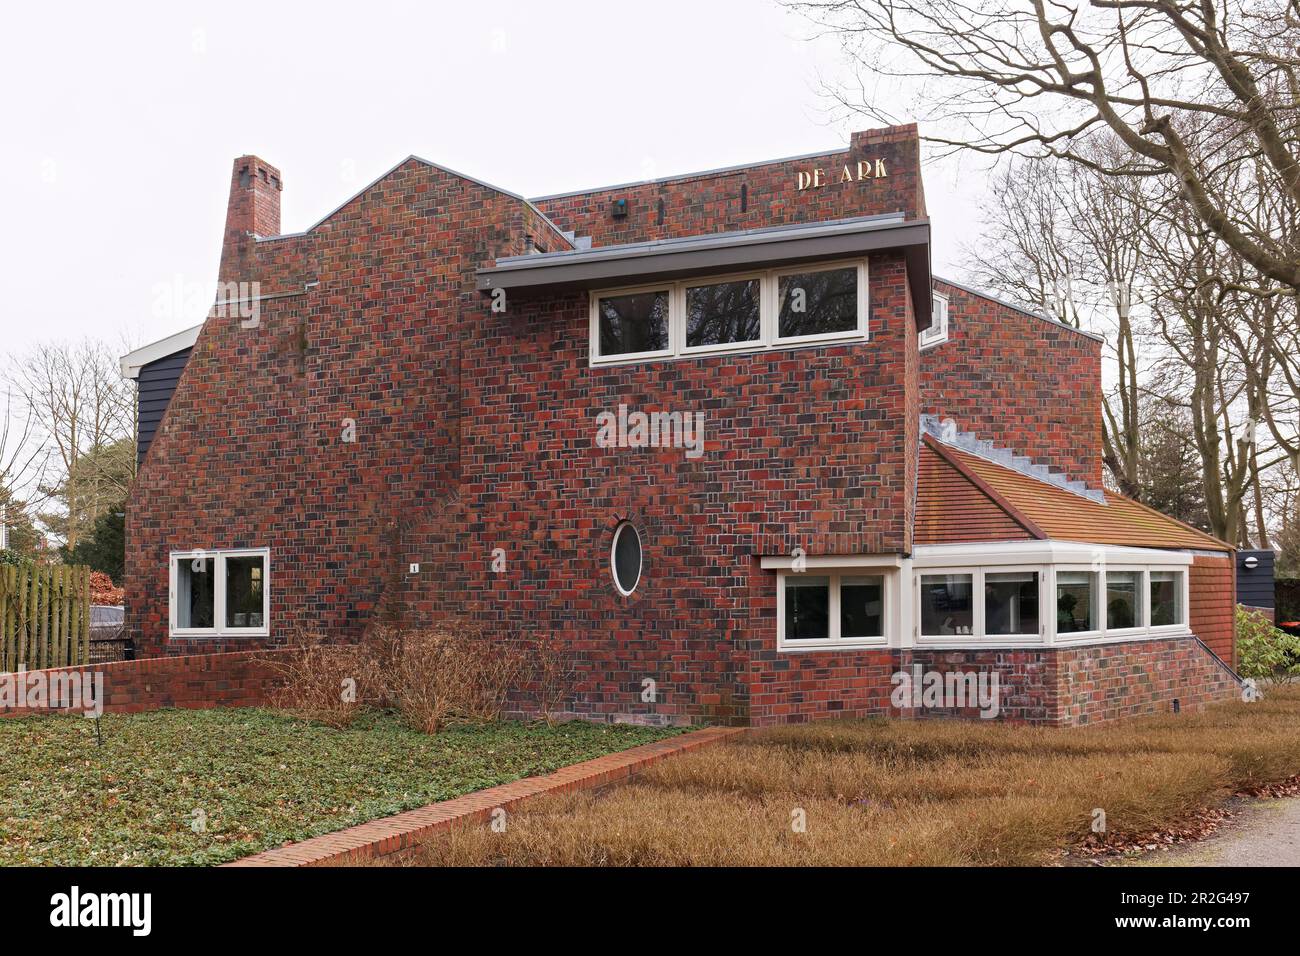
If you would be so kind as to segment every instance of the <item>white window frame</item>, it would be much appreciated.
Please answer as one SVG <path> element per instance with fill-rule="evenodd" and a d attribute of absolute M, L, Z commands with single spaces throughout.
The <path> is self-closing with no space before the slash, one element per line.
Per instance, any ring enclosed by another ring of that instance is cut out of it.
<path fill-rule="evenodd" d="M 676 283 L 659 283 L 603 291 L 592 294 L 590 302 L 590 354 L 594 357 L 599 355 L 599 302 L 601 298 L 609 298 L 653 292 L 667 292 L 669 305 L 667 347 L 663 350 L 657 350 L 634 353 L 622 353 L 617 357 L 621 361 L 641 361 L 651 359 L 669 357 L 677 354 L 675 343 L 674 302 L 677 294 Z"/>
<path fill-rule="evenodd" d="M 1093 642 L 1101 638 L 1105 632 L 1104 581 L 1103 568 L 1088 564 L 1062 564 L 1052 566 L 1051 603 L 1050 611 L 1053 631 L 1056 643 L 1084 643 Z M 1058 599 L 1057 574 L 1061 572 L 1084 573 L 1092 575 L 1093 585 L 1091 616 L 1095 625 L 1091 630 L 1060 632 L 1056 630 Z"/>
<path fill-rule="evenodd" d="M 1110 635 L 1123 636 L 1146 633 L 1149 629 L 1149 595 L 1148 574 L 1145 566 L 1124 565 L 1101 570 L 1102 588 L 1100 599 L 1102 619 L 1101 623 L 1105 634 Z M 1110 573 L 1135 573 L 1137 577 L 1135 598 L 1141 602 L 1137 622 L 1134 626 L 1125 628 L 1111 627 L 1109 621 L 1107 594 L 1109 589 L 1108 578 Z"/>
<path fill-rule="evenodd" d="M 676 281 L 592 290 L 589 303 L 589 363 L 591 367 L 626 364 L 658 359 L 671 359 L 714 354 L 740 354 L 841 342 L 869 340 L 869 278 L 866 258 L 814 263 L 768 270 L 697 276 Z M 839 270 L 847 268 L 857 269 L 857 320 L 855 328 L 843 331 L 781 338 L 778 334 L 779 315 L 777 294 L 781 277 L 795 274 Z M 686 288 L 754 279 L 759 279 L 761 339 L 744 342 L 690 347 L 686 347 Z M 667 291 L 669 295 L 669 349 L 603 356 L 599 352 L 599 303 L 601 299 L 656 291 Z"/>
<path fill-rule="evenodd" d="M 721 276 L 707 276 L 678 282 L 676 292 L 681 297 L 677 308 L 682 320 L 674 325 L 678 337 L 675 355 L 689 355 L 752 350 L 761 348 L 767 340 L 765 305 L 767 298 L 767 278 L 763 272 L 750 272 Z M 688 289 L 714 285 L 755 280 L 759 282 L 759 339 L 735 343 L 722 343 L 692 347 L 687 345 L 688 327 L 686 305 L 686 294 Z"/>
<path fill-rule="evenodd" d="M 1188 568 L 1170 565 L 1169 566 L 1153 564 L 1147 567 L 1143 573 L 1144 593 L 1144 622 L 1149 632 L 1153 634 L 1179 633 L 1188 629 L 1190 625 L 1190 615 L 1189 602 L 1190 592 Z M 1180 594 L 1181 621 L 1168 625 L 1155 625 L 1151 623 L 1151 603 L 1150 582 L 1151 572 L 1171 572 L 1177 575 Z"/>
<path fill-rule="evenodd" d="M 769 274 L 768 298 L 770 302 L 770 340 L 773 347 L 863 339 L 868 338 L 868 294 L 866 260 L 851 260 L 834 263 L 818 263 L 772 270 Z M 855 328 L 839 332 L 780 337 L 779 333 L 779 282 L 782 277 L 798 274 L 840 270 L 853 267 L 857 268 L 857 322 Z"/>
<path fill-rule="evenodd" d="M 980 640 L 987 641 L 1035 642 L 1041 643 L 1046 641 L 1048 632 L 1045 584 L 1049 576 L 1049 568 L 1041 565 L 1033 564 L 985 567 L 979 568 L 979 582 L 974 597 L 979 606 Z M 1029 572 L 1037 574 L 1039 618 L 1039 627 L 1037 633 L 995 634 L 987 632 L 987 613 L 985 589 L 987 574 Z M 1050 608 L 1054 617 L 1055 604 Z"/>
<path fill-rule="evenodd" d="M 811 567 L 804 572 L 784 571 L 777 573 L 777 649 L 783 652 L 816 650 L 888 647 L 894 626 L 893 588 L 895 583 L 893 570 L 885 566 L 866 566 L 851 568 Z M 785 636 L 785 592 L 787 578 L 827 577 L 829 581 L 828 610 L 828 638 L 819 640 L 788 640 Z M 878 636 L 845 638 L 840 635 L 841 582 L 843 578 L 871 577 L 876 576 L 882 578 L 882 634 Z"/>
<path fill-rule="evenodd" d="M 644 571 L 644 543 L 637 528 L 629 521 L 623 521 L 618 524 L 612 537 L 609 560 L 611 576 L 616 588 L 621 595 L 625 597 L 631 596 L 638 586 Z M 630 589 L 624 590 L 617 571 L 616 562 L 616 548 L 621 535 L 630 529 L 637 541 L 639 557 L 636 579 Z"/>
<path fill-rule="evenodd" d="M 926 567 L 918 569 L 914 577 L 914 601 L 917 642 L 924 643 L 931 642 L 940 643 L 983 640 L 984 610 L 982 598 L 982 568 L 962 564 L 944 567 Z M 969 576 L 971 580 L 972 619 L 971 633 L 947 635 L 935 634 L 926 634 L 921 631 L 923 616 L 921 604 L 921 591 L 924 578 L 931 576 Z"/>
<path fill-rule="evenodd" d="M 265 637 L 270 635 L 271 562 L 269 548 L 235 549 L 174 551 L 169 554 L 169 635 L 181 637 Z M 263 573 L 263 606 L 261 626 L 238 628 L 225 625 L 226 600 L 226 561 L 227 557 L 261 557 Z M 211 559 L 213 563 L 214 626 L 210 628 L 182 628 L 177 625 L 178 607 L 178 567 L 180 560 Z"/>
<path fill-rule="evenodd" d="M 946 294 L 936 291 L 932 293 L 932 325 L 920 333 L 919 346 L 923 349 L 939 344 L 947 340 L 949 324 L 949 298 Z"/>

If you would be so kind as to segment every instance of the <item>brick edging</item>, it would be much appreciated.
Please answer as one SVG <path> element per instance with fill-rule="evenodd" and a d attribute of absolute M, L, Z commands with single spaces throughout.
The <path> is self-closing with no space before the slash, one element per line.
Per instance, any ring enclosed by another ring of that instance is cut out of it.
<path fill-rule="evenodd" d="M 434 834 L 455 825 L 486 820 L 496 808 L 511 809 L 537 796 L 596 788 L 630 778 L 661 759 L 707 746 L 748 732 L 746 728 L 705 728 L 565 767 L 548 774 L 526 778 L 326 834 L 223 864 L 227 867 L 256 866 L 306 866 L 327 863 L 351 863 L 395 853 L 420 844 Z"/>

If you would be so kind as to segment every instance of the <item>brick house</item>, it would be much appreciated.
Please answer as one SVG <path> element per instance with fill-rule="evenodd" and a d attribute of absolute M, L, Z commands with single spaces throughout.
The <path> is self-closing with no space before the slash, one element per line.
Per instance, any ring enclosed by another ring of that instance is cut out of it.
<path fill-rule="evenodd" d="M 124 372 L 140 382 L 141 465 L 127 513 L 127 625 L 143 657 L 272 647 L 300 628 L 349 640 L 379 620 L 419 626 L 449 619 L 474 620 L 501 637 L 547 633 L 561 644 L 574 669 L 567 709 L 590 719 L 764 724 L 836 715 L 973 713 L 973 707 L 897 698 L 898 673 L 999 674 L 1002 718 L 1073 724 L 1199 703 L 1236 692 L 1232 665 L 1233 558 L 1230 546 L 1102 489 L 1099 339 L 933 276 L 915 126 L 856 132 L 846 150 L 529 200 L 418 158 L 409 157 L 303 233 L 280 233 L 280 171 L 252 155 L 234 161 L 216 305 L 204 324 L 123 358 Z"/>

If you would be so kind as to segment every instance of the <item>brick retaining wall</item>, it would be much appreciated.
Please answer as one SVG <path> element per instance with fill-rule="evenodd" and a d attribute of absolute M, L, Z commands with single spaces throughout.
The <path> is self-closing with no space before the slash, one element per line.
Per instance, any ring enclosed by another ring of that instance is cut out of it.
<path fill-rule="evenodd" d="M 79 674 L 84 683 L 87 676 L 103 674 L 104 713 L 134 713 L 170 707 L 193 708 L 262 706 L 268 703 L 268 696 L 277 679 L 270 660 L 278 651 L 241 651 L 225 653 L 154 658 L 25 672 L 25 680 L 43 679 L 48 683 Z M 28 716 L 58 710 L 50 707 L 26 708 L 0 706 L 0 716 Z M 10 674 L 0 679 L 12 679 Z"/>

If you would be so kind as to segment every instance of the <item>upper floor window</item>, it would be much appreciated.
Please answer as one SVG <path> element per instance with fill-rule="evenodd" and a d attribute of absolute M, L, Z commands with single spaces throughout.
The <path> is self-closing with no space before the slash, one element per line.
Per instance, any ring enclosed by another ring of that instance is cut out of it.
<path fill-rule="evenodd" d="M 948 309 L 949 301 L 947 296 L 941 293 L 935 292 L 932 298 L 932 318 L 930 326 L 921 332 L 919 344 L 922 348 L 945 341 L 948 337 Z"/>
<path fill-rule="evenodd" d="M 737 352 L 850 339 L 864 339 L 868 336 L 867 274 L 864 260 L 734 275 L 698 278 L 633 288 L 593 292 L 591 298 L 591 362 L 598 364 L 716 352 Z"/>

